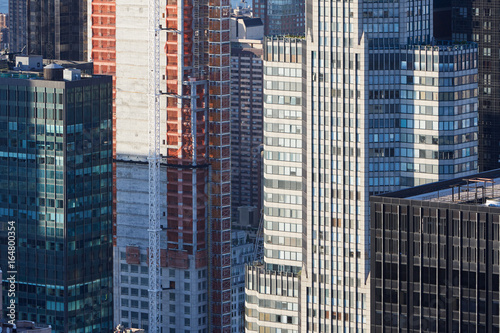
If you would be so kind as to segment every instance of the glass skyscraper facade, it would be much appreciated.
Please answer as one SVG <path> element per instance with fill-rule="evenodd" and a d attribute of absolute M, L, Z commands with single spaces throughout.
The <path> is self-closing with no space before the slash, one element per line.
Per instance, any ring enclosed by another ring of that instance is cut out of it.
<path fill-rule="evenodd" d="M 87 47 L 87 29 L 88 25 L 87 8 L 88 1 L 68 0 L 27 0 L 26 18 L 25 19 L 27 30 L 18 32 L 21 34 L 26 33 L 25 41 L 28 47 L 23 53 L 31 55 L 41 55 L 45 58 L 50 59 L 57 59 L 79 61 L 86 61 L 88 52 Z M 11 0 L 11 3 L 21 8 L 21 1 L 17 1 Z M 19 18 L 17 22 L 23 22 L 23 18 Z M 19 51 L 23 46 L 18 46 Z"/>
<path fill-rule="evenodd" d="M 20 52 L 26 44 L 27 40 L 27 14 L 28 0 L 8 0 L 8 12 L 9 16 L 8 20 L 9 34 L 9 52 Z"/>
<path fill-rule="evenodd" d="M 264 24 L 264 31 L 265 35 L 273 36 L 280 35 L 303 36 L 305 29 L 305 1 L 301 0 L 253 0 L 253 16 L 261 18 Z"/>
<path fill-rule="evenodd" d="M 472 41 L 478 44 L 479 101 L 479 148 L 478 155 L 479 171 L 485 171 L 500 168 L 500 133 L 497 129 L 497 125 L 500 120 L 500 64 L 498 60 L 500 55 L 498 46 L 500 42 L 500 22 L 497 18 L 500 13 L 500 2 L 484 0 L 440 0 L 440 10 L 435 13 L 436 20 L 443 21 L 441 30 L 435 31 L 435 35 L 439 38 L 451 37 L 454 41 Z"/>
<path fill-rule="evenodd" d="M 500 326 L 500 282 L 500 211 L 498 200 L 500 174 L 499 169 L 466 177 L 449 180 L 371 197 L 372 272 L 370 277 L 372 290 L 371 309 L 371 332 L 468 332 L 500 332 Z"/>
<path fill-rule="evenodd" d="M 111 77 L 97 76 L 71 81 L 60 81 L 45 80 L 36 74 L 23 74 L 11 72 L 0 75 L 0 199 L 0 267 L 5 272 L 10 271 L 7 266 L 7 221 L 13 221 L 16 227 L 17 313 L 18 319 L 50 324 L 55 332 L 109 332 L 112 328 L 112 188 L 112 88 Z M 2 304 L 7 304 L 6 277 L 4 273 Z"/>
<path fill-rule="evenodd" d="M 353 0 L 349 1 L 306 1 L 306 41 L 301 64 L 303 91 L 301 122 L 289 120 L 280 126 L 294 132 L 279 134 L 269 133 L 269 129 L 281 131 L 276 119 L 264 118 L 264 263 L 247 269 L 247 332 L 262 331 L 274 333 L 315 332 L 370 332 L 370 238 L 369 199 L 370 195 L 472 174 L 477 171 L 478 137 L 478 104 L 477 45 L 464 43 L 459 45 L 432 42 L 432 1 L 387 1 Z M 277 109 L 277 113 L 292 115 L 292 97 L 286 99 L 293 80 L 277 80 L 275 91 L 268 90 L 268 80 L 273 80 L 265 67 L 264 110 Z M 292 73 L 288 59 L 293 59 L 294 49 L 284 40 L 283 44 L 272 42 L 273 66 L 278 66 L 277 75 L 288 76 Z M 284 158 L 282 165 L 273 165 L 275 156 Z M 286 200 L 290 199 L 275 207 L 274 200 Z"/>

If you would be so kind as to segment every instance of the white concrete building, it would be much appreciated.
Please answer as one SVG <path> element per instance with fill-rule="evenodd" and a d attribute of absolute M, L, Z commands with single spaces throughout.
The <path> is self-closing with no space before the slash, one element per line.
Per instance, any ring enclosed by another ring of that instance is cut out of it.
<path fill-rule="evenodd" d="M 305 222 L 303 214 L 304 194 L 304 164 L 303 151 L 305 122 L 302 104 L 304 100 L 302 72 L 302 64 L 305 47 L 305 39 L 273 38 L 265 38 L 264 43 L 264 208 L 264 264 L 255 265 L 247 271 L 246 310 L 246 331 L 257 331 L 261 328 L 267 328 L 284 333 L 298 333 L 299 284 L 298 273 L 302 270 L 303 253 L 302 235 Z M 272 52 L 280 49 L 284 52 Z"/>
<path fill-rule="evenodd" d="M 273 333 L 312 332 L 369 332 L 370 319 L 370 252 L 369 195 L 472 174 L 477 171 L 477 46 L 473 44 L 453 45 L 437 45 L 432 40 L 432 1 L 421 1 L 416 8 L 413 1 L 381 2 L 354 0 L 350 2 L 306 2 L 306 46 L 301 70 L 304 83 L 302 122 L 264 118 L 264 156 L 265 182 L 264 221 L 265 256 L 263 265 L 249 268 L 247 272 L 247 332 L 262 331 Z M 277 61 L 278 73 L 286 73 L 290 64 L 282 61 L 293 58 L 294 50 L 285 37 L 265 41 L 265 67 L 271 67 L 269 60 Z M 265 69 L 265 103 L 276 101 L 277 109 L 285 111 L 287 103 L 292 98 L 286 88 L 292 86 L 293 78 L 282 78 L 277 84 L 280 91 L 273 92 L 267 87 L 275 85 Z M 301 143 L 288 131 L 274 137 L 272 131 L 293 130 L 299 123 L 302 127 Z M 275 207 L 275 201 L 302 195 L 301 202 L 286 201 Z M 303 164 L 297 168 L 291 161 L 298 154 Z M 287 160 L 275 164 L 273 156 L 286 156 Z M 296 302 L 300 311 L 293 311 Z M 270 106 L 265 104 L 265 116 Z"/>

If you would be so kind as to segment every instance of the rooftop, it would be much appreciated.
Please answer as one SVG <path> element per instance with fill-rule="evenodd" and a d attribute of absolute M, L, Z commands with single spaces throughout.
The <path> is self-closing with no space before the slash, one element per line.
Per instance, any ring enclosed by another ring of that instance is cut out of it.
<path fill-rule="evenodd" d="M 262 22 L 261 18 L 256 18 L 244 17 L 242 18 L 245 25 L 247 27 L 263 26 L 263 22 Z"/>
<path fill-rule="evenodd" d="M 497 169 L 465 177 L 442 181 L 411 188 L 389 193 L 378 195 L 379 197 L 398 198 L 413 200 L 436 202 L 459 203 L 477 205 L 496 205 L 500 205 L 500 169 Z"/>

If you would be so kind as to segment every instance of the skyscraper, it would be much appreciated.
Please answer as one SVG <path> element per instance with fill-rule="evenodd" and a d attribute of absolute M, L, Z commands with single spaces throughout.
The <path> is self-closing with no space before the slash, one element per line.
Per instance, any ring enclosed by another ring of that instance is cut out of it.
<path fill-rule="evenodd" d="M 230 87 L 229 0 L 211 1 L 168 1 L 162 12 L 163 17 L 161 39 L 165 53 L 161 60 L 161 106 L 162 110 L 161 139 L 162 168 L 161 199 L 163 203 L 161 214 L 162 283 L 162 287 L 176 286 L 162 294 L 162 331 L 177 332 L 184 330 L 203 332 L 227 332 L 230 328 L 231 297 L 230 170 Z M 147 40 L 147 4 L 131 0 L 119 2 L 109 8 L 109 24 L 116 27 L 115 33 L 106 30 L 105 21 L 99 23 L 110 48 L 108 65 L 110 69 L 116 64 L 116 226 L 115 271 L 120 278 L 115 286 L 115 320 L 145 328 L 148 319 L 147 286 L 148 270 L 146 261 L 148 250 L 148 198 L 147 135 L 149 130 L 147 102 L 148 53 Z M 93 35 L 94 56 L 99 52 L 99 35 Z M 92 10 L 103 9 L 104 4 L 96 3 Z"/>
<path fill-rule="evenodd" d="M 72 60 L 79 61 L 87 60 L 87 1 L 69 0 L 63 0 L 59 1 L 51 0 L 28 0 L 26 6 L 25 18 L 21 17 L 24 13 L 24 2 L 14 0 L 10 0 L 13 5 L 18 7 L 18 12 L 14 19 L 13 24 L 17 24 L 15 34 L 14 38 L 25 41 L 18 35 L 26 32 L 26 42 L 27 48 L 23 53 L 33 55 L 41 55 L 45 58 L 52 59 Z M 20 27 L 21 22 L 26 22 L 25 27 Z M 19 52 L 23 46 L 17 45 Z"/>
<path fill-rule="evenodd" d="M 299 311 L 299 273 L 302 269 L 303 253 L 303 212 L 305 183 L 303 179 L 305 170 L 304 142 L 303 135 L 306 129 L 303 108 L 304 97 L 302 64 L 305 53 L 305 39 L 293 38 L 267 37 L 264 41 L 264 157 L 264 194 L 264 265 L 256 265 L 247 271 L 246 302 L 246 328 L 248 332 L 270 329 L 275 332 L 278 327 L 284 333 L 298 333 Z"/>
<path fill-rule="evenodd" d="M 371 332 L 388 332 L 395 328 L 409 332 L 498 332 L 500 327 L 499 312 L 500 242 L 499 169 L 462 178 L 449 180 L 377 196 L 371 197 L 372 244 L 372 286 L 371 311 L 372 315 Z"/>
<path fill-rule="evenodd" d="M 478 43 L 479 104 L 479 151 L 478 159 L 480 171 L 495 169 L 500 167 L 500 134 L 496 127 L 500 120 L 500 64 L 498 60 L 500 55 L 498 46 L 500 42 L 500 23 L 496 18 L 500 12 L 500 5 L 497 1 L 479 0 L 475 1 L 469 0 L 440 0 L 440 11 L 435 13 L 435 18 L 441 22 L 440 28 L 435 34 L 437 38 L 448 38 L 458 42 L 471 41 Z"/>
<path fill-rule="evenodd" d="M 56 332 L 108 331 L 112 329 L 112 259 L 111 192 L 112 186 L 111 165 L 112 161 L 111 104 L 111 78 L 102 76 L 81 77 L 78 70 L 64 70 L 56 64 L 45 67 L 45 77 L 35 72 L 7 72 L 0 75 L 0 166 L 3 175 L 0 188 L 1 243 L 0 264 L 3 271 L 12 271 L 8 267 L 6 222 L 14 221 L 16 232 L 16 279 L 17 283 L 16 312 L 19 320 L 27 320 L 50 324 Z M 8 294 L 4 291 L 2 303 L 6 304 Z M 42 64 L 40 56 L 34 64 Z M 17 62 L 25 61 L 18 57 Z"/>
<path fill-rule="evenodd" d="M 303 36 L 305 31 L 305 1 L 301 0 L 253 0 L 252 7 L 254 16 L 261 18 L 264 24 L 264 32 L 266 36 L 271 35 L 280 35 Z"/>
<path fill-rule="evenodd" d="M 9 33 L 9 48 L 10 52 L 19 52 L 23 50 L 26 52 L 25 47 L 27 43 L 27 33 L 28 29 L 27 22 L 27 16 L 28 0 L 9 0 L 9 17 L 8 21 Z"/>
<path fill-rule="evenodd" d="M 269 309 L 248 303 L 247 330 L 286 328 L 290 330 L 325 332 L 336 331 L 369 331 L 370 317 L 370 246 L 369 195 L 474 173 L 477 169 L 477 46 L 473 44 L 440 44 L 432 41 L 432 1 L 423 1 L 417 5 L 407 0 L 397 3 L 356 0 L 352 2 L 306 2 L 306 45 L 302 70 L 305 84 L 302 117 L 302 142 L 287 136 L 264 132 L 264 157 L 271 143 L 284 151 L 300 148 L 303 165 L 295 167 L 302 177 L 271 181 L 271 175 L 265 175 L 264 230 L 264 269 L 250 268 L 247 276 L 249 295 L 275 309 L 275 317 L 268 317 Z M 302 191 L 302 204 L 274 206 L 268 201 L 268 194 L 291 195 L 291 187 Z M 287 100 L 283 92 L 264 90 L 264 101 L 285 105 Z M 281 302 L 298 303 L 299 313 L 286 312 L 276 305 Z M 272 54 L 293 54 L 291 47 L 275 45 Z M 292 169 L 273 169 L 280 176 L 291 176 Z M 299 289 L 297 294 L 289 289 L 297 284 Z M 299 242 L 302 246 L 293 250 L 289 247 Z M 287 282 L 285 291 L 282 281 L 286 275 Z M 271 163 L 264 159 L 265 171 Z M 279 187 L 272 190 L 268 184 Z"/>
<path fill-rule="evenodd" d="M 232 41 L 231 56 L 231 165 L 232 172 L 231 191 L 232 217 L 235 222 L 238 215 L 238 207 L 251 206 L 255 214 L 260 216 L 261 207 L 262 177 L 262 165 L 261 160 L 263 124 L 263 91 L 262 41 L 256 40 L 251 43 Z"/>

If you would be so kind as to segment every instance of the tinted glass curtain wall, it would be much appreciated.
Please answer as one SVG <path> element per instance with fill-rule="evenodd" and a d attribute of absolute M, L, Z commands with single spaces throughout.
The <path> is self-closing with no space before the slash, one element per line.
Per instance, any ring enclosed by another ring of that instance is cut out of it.
<path fill-rule="evenodd" d="M 112 123 L 111 118 L 112 106 L 111 77 L 99 77 L 72 81 L 58 81 L 18 79 L 0 79 L 0 217 L 0 268 L 7 273 L 7 221 L 15 221 L 17 243 L 16 256 L 17 284 L 17 319 L 34 321 L 45 324 L 50 324 L 55 332 L 109 332 L 112 326 L 112 197 Z M 7 276 L 3 275 L 3 304 L 7 304 Z"/>
<path fill-rule="evenodd" d="M 27 24 L 28 30 L 27 53 L 33 55 L 41 55 L 45 58 L 81 61 L 87 60 L 87 2 L 75 0 L 29 0 L 27 12 Z"/>

